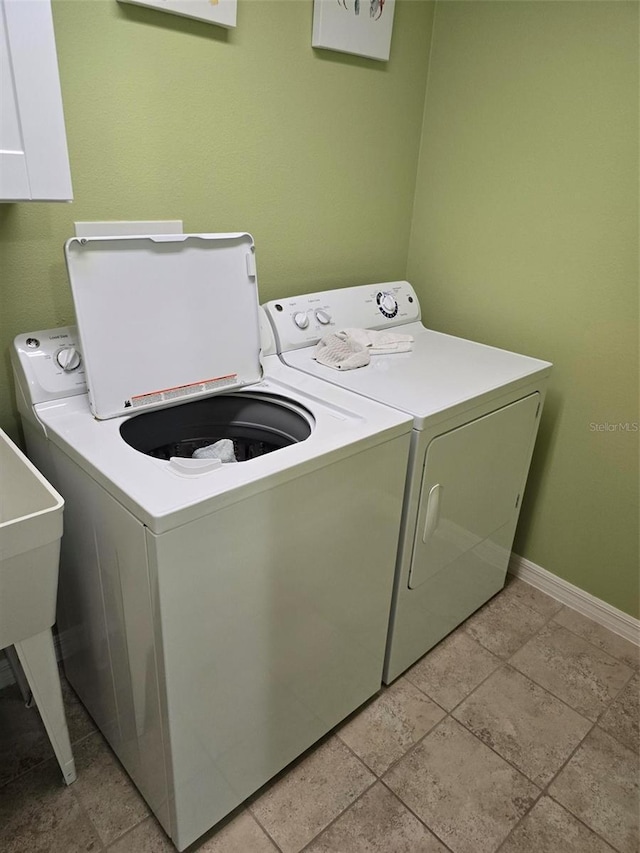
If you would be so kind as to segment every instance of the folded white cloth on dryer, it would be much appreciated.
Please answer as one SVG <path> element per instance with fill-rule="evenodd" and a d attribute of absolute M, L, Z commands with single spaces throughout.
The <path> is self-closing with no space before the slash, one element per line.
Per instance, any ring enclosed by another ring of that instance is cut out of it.
<path fill-rule="evenodd" d="M 370 360 L 369 352 L 364 346 L 350 339 L 345 339 L 335 334 L 328 334 L 319 341 L 315 349 L 313 358 L 321 364 L 339 370 L 348 370 L 366 366 Z"/>
<path fill-rule="evenodd" d="M 370 355 L 410 352 L 413 339 L 411 335 L 389 331 L 377 331 L 355 328 L 348 328 L 331 334 L 327 335 L 319 341 L 314 352 L 314 359 L 323 365 L 340 370 L 347 370 L 366 366 L 370 361 Z"/>
<path fill-rule="evenodd" d="M 220 459 L 222 463 L 228 463 L 237 462 L 234 449 L 233 441 L 229 439 L 222 439 L 212 444 L 194 450 L 191 458 L 200 459 Z"/>
<path fill-rule="evenodd" d="M 338 337 L 356 342 L 367 348 L 371 355 L 378 354 L 407 352 L 411 350 L 413 339 L 412 335 L 396 332 L 395 330 L 379 331 L 356 328 L 346 328 L 337 333 Z"/>

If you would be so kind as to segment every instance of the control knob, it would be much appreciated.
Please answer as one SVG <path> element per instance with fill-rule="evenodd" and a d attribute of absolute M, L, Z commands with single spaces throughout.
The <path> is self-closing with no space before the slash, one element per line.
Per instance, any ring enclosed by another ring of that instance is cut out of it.
<path fill-rule="evenodd" d="M 398 304 L 394 295 L 388 292 L 378 292 L 376 299 L 380 312 L 388 318 L 395 317 L 398 311 Z"/>
<path fill-rule="evenodd" d="M 323 325 L 328 325 L 331 321 L 331 316 L 325 310 L 321 309 L 316 309 L 315 316 L 318 322 Z"/>
<path fill-rule="evenodd" d="M 309 324 L 309 319 L 306 313 L 302 312 L 295 312 L 293 319 L 295 324 L 299 329 L 303 330 L 307 328 Z"/>
<path fill-rule="evenodd" d="M 73 372 L 79 368 L 81 364 L 81 355 L 75 346 L 67 346 L 60 349 L 55 355 L 55 359 L 60 368 L 67 373 Z"/>

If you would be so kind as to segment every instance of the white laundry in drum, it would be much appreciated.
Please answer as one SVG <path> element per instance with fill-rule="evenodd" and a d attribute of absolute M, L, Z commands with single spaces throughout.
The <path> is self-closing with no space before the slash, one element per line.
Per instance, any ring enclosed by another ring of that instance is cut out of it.
<path fill-rule="evenodd" d="M 195 449 L 192 454 L 192 458 L 199 459 L 220 459 L 222 463 L 234 463 L 238 461 L 235 454 L 233 441 L 229 439 L 220 439 L 214 443 L 201 447 Z"/>

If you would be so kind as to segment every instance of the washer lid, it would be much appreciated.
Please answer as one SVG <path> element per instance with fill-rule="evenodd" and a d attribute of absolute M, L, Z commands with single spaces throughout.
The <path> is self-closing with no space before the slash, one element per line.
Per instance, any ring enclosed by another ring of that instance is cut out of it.
<path fill-rule="evenodd" d="M 192 234 L 121 237 L 72 238 L 64 246 L 85 365 L 91 411 L 100 420 L 140 410 L 148 410 L 258 382 L 262 378 L 254 242 L 248 233 Z"/>

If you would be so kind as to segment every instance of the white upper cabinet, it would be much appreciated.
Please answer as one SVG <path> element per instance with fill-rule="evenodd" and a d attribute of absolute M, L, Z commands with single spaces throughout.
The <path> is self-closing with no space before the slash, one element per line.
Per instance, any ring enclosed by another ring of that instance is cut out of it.
<path fill-rule="evenodd" d="M 0 201 L 41 200 L 72 200 L 72 189 L 50 0 L 0 0 Z"/>

